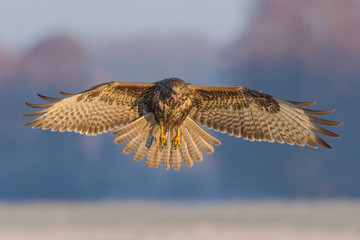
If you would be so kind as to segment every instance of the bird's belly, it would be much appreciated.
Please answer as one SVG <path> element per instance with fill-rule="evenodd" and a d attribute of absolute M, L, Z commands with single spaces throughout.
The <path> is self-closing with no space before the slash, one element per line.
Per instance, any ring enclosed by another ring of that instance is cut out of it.
<path fill-rule="evenodd" d="M 166 128 L 170 128 L 181 125 L 188 115 L 190 111 L 190 109 L 186 103 L 186 102 L 182 104 L 178 103 L 172 104 L 166 104 L 160 103 L 159 106 L 159 110 L 158 114 L 154 114 L 157 119 L 158 123 L 162 125 Z"/>

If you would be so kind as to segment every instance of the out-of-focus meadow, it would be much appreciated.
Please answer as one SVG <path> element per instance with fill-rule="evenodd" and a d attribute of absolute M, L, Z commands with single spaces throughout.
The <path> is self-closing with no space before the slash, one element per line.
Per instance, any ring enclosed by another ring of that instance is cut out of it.
<path fill-rule="evenodd" d="M 283 201 L 257 202 L 188 202 L 174 202 L 131 201 L 127 202 L 106 202 L 88 203 L 80 202 L 64 203 L 60 202 L 44 203 L 29 203 L 22 205 L 0 204 L 0 237 L 7 240 L 20 239 L 36 240 L 55 239 L 76 239 L 80 240 L 103 239 L 140 239 L 144 240 L 181 239 L 248 239 L 259 240 L 266 239 L 273 240 L 286 239 L 333 240 L 338 239 L 355 240 L 360 238 L 360 223 L 358 219 L 360 212 L 360 203 L 351 201 L 317 202 L 298 201 L 292 202 Z"/>
<path fill-rule="evenodd" d="M 188 237 L 187 233 L 212 239 L 241 237 L 249 239 L 272 239 L 315 239 L 354 239 L 359 236 L 359 225 L 360 169 L 359 120 L 360 60 L 360 1 L 356 0 L 234 0 L 222 2 L 153 0 L 140 3 L 136 1 L 60 1 L 53 3 L 43 0 L 36 0 L 26 3 L 17 0 L 1 2 L 0 15 L 0 201 L 0 234 L 4 234 L 4 239 L 18 238 L 53 239 L 71 236 L 75 239 L 117 239 L 116 235 L 131 239 L 169 239 L 165 236 Z M 18 127 L 31 119 L 19 116 L 30 111 L 23 102 L 42 103 L 35 93 L 53 97 L 59 96 L 58 91 L 80 92 L 100 83 L 114 80 L 138 82 L 152 82 L 175 76 L 197 85 L 238 85 L 260 90 L 284 99 L 299 101 L 317 101 L 313 109 L 337 109 L 325 119 L 344 122 L 340 127 L 328 129 L 341 135 L 341 139 L 324 138 L 333 147 L 334 151 L 278 144 L 250 142 L 209 131 L 222 141 L 222 145 L 215 148 L 215 154 L 204 156 L 204 162 L 196 162 L 192 168 L 182 167 L 180 171 L 165 171 L 162 165 L 157 169 L 147 169 L 144 162 L 134 163 L 131 155 L 122 154 L 122 147 L 114 144 L 111 134 L 88 137 L 72 133 L 57 133 Z M 297 199 L 294 203 L 280 201 L 266 204 L 267 199 Z M 127 200 L 127 203 L 103 203 L 96 200 Z M 300 202 L 301 199 L 321 199 L 325 202 Z M 38 204 L 26 203 L 27 199 L 43 202 Z M 202 204 L 203 200 L 222 201 L 218 204 L 209 202 Z M 246 199 L 246 202 L 227 202 L 235 199 Z M 62 203 L 43 203 L 49 200 L 66 202 Z M 176 200 L 177 205 L 170 203 L 165 200 Z M 353 201 L 334 201 L 339 198 Z M 132 203 L 132 199 L 142 200 Z"/>

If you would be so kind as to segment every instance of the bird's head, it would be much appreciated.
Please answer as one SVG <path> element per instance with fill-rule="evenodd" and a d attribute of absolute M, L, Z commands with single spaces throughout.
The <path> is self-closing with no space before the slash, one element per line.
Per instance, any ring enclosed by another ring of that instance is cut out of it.
<path fill-rule="evenodd" d="M 175 100 L 176 101 L 180 98 L 184 90 L 187 86 L 188 84 L 184 81 L 178 78 L 170 78 L 165 80 L 167 84 L 168 88 L 169 89 L 171 98 Z"/>
<path fill-rule="evenodd" d="M 174 88 L 170 90 L 172 91 L 171 96 L 176 102 L 178 98 L 181 94 L 181 91 L 180 93 L 179 88 Z"/>

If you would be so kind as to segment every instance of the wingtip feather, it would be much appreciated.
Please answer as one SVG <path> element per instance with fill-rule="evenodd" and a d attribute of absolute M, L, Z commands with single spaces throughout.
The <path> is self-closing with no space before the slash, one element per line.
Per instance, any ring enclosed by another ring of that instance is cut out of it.
<path fill-rule="evenodd" d="M 324 125 L 333 126 L 338 126 L 342 124 L 342 122 L 336 122 L 332 121 L 319 118 L 309 115 L 308 114 L 309 119 L 314 122 Z"/>
<path fill-rule="evenodd" d="M 49 109 L 44 109 L 42 110 L 30 113 L 22 114 L 22 116 L 32 116 L 42 114 L 47 112 L 48 110 Z"/>
<path fill-rule="evenodd" d="M 75 95 L 75 94 L 68 93 L 61 91 L 58 92 L 61 94 L 61 95 L 69 97 Z"/>
<path fill-rule="evenodd" d="M 46 104 L 32 104 L 25 102 L 25 106 L 26 105 L 33 108 L 43 108 L 50 107 L 54 105 L 54 103 Z"/>
<path fill-rule="evenodd" d="M 318 115 L 324 115 L 329 114 L 335 111 L 335 109 L 327 110 L 316 110 L 308 109 L 300 107 L 298 107 L 302 110 L 307 113 Z"/>
<path fill-rule="evenodd" d="M 22 125 L 21 127 L 25 127 L 37 122 L 38 119 L 35 119 L 31 121 Z"/>
<path fill-rule="evenodd" d="M 294 105 L 307 106 L 312 105 L 316 103 L 316 101 L 307 102 L 303 102 L 291 101 L 286 101 Z"/>
<path fill-rule="evenodd" d="M 38 93 L 36 94 L 41 98 L 45 100 L 52 101 L 59 101 L 65 98 L 54 98 L 45 96 Z"/>

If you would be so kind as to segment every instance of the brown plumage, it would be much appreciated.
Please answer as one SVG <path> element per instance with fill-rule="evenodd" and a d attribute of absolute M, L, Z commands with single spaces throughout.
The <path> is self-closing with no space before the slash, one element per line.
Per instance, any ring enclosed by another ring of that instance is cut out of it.
<path fill-rule="evenodd" d="M 158 167 L 162 161 L 166 169 L 172 167 L 176 170 L 180 169 L 182 161 L 190 168 L 194 161 L 202 161 L 203 157 L 201 149 L 208 154 L 214 151 L 213 145 L 219 145 L 220 141 L 205 131 L 198 123 L 211 129 L 253 141 L 266 141 L 310 146 L 316 148 L 318 144 L 326 148 L 331 149 L 329 145 L 314 132 L 317 132 L 330 137 L 340 137 L 314 123 L 332 126 L 337 126 L 342 123 L 325 120 L 311 115 L 326 115 L 335 110 L 321 111 L 303 108 L 316 102 L 300 102 L 286 101 L 261 92 L 242 87 L 203 87 L 187 83 L 177 78 L 171 78 L 151 84 L 120 82 L 112 82 L 99 85 L 78 94 L 71 94 L 60 92 L 65 98 L 51 98 L 37 94 L 40 98 L 54 102 L 40 105 L 26 103 L 29 107 L 46 109 L 22 115 L 26 116 L 42 115 L 24 125 L 34 124 L 33 128 L 51 129 L 53 131 L 74 131 L 81 134 L 96 135 L 118 128 L 111 133 L 116 135 L 114 142 L 118 144 L 126 143 L 123 151 L 128 154 L 134 152 L 134 160 L 138 161 L 146 158 L 147 167 Z"/>

